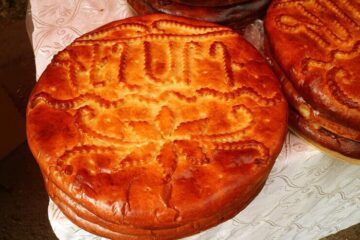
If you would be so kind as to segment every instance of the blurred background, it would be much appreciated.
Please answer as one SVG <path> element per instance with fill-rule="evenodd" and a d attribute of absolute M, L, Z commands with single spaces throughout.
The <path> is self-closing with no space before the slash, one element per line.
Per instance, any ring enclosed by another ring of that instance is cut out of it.
<path fill-rule="evenodd" d="M 40 171 L 27 146 L 25 132 L 25 111 L 28 97 L 35 83 L 35 63 L 31 44 L 26 31 L 25 23 L 27 0 L 0 0 L 0 131 L 1 135 L 0 140 L 0 240 L 53 239 L 57 239 L 51 229 L 47 215 L 48 197 L 45 191 Z M 360 224 L 323 239 L 326 240 L 360 240 Z"/>

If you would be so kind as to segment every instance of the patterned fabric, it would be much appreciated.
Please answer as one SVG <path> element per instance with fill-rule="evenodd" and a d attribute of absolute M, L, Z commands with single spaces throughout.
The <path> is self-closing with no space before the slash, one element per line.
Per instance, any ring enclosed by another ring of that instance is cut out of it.
<path fill-rule="evenodd" d="M 134 15 L 130 7 L 125 0 L 103 0 L 99 1 L 95 0 L 49 0 L 45 1 L 35 0 L 29 2 L 29 9 L 27 18 L 28 22 L 32 22 L 32 29 L 30 30 L 32 42 L 36 60 L 36 67 L 37 79 L 51 61 L 53 55 L 67 46 L 77 37 L 85 33 L 112 21 L 128 17 Z"/>
<path fill-rule="evenodd" d="M 331 158 L 323 154 L 292 134 L 288 134 L 282 151 L 270 175 L 264 188 L 255 200 L 244 210 L 234 218 L 209 230 L 188 238 L 188 240 L 263 239 L 318 239 L 360 222 L 360 166 L 351 165 Z M 82 34 L 114 20 L 128 17 L 134 15 L 125 0 L 105 0 L 101 1 L 93 0 L 30 0 L 28 15 L 28 30 L 32 41 L 35 55 L 37 76 L 38 78 L 51 60 L 52 56 Z M 98 239 L 104 239 L 86 232 L 70 222 L 50 200 L 48 211 L 50 222 L 57 237 L 62 240 L 69 239 L 79 240 Z M 255 41 L 263 38 L 254 36 L 248 36 L 248 40 Z M 258 30 L 249 30 L 250 34 L 263 32 Z M 257 46 L 261 46 L 258 41 L 253 43 Z"/>

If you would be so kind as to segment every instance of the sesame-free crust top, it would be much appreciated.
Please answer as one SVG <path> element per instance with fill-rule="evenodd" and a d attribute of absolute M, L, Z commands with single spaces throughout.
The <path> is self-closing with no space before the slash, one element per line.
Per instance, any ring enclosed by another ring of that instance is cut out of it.
<path fill-rule="evenodd" d="M 316 110 L 331 120 L 348 127 L 360 131 L 360 28 L 360 5 L 358 1 L 336 0 L 298 0 L 294 1 L 274 0 L 269 8 L 265 23 L 267 33 L 274 57 L 301 96 Z"/>
<path fill-rule="evenodd" d="M 44 175 L 54 186 L 88 211 L 105 221 L 138 229 L 170 229 L 170 236 L 176 238 L 196 232 L 223 221 L 237 213 L 255 196 L 266 179 L 282 146 L 287 127 L 287 105 L 280 90 L 279 84 L 271 69 L 257 51 L 232 30 L 218 25 L 165 15 L 148 15 L 113 22 L 80 37 L 55 56 L 41 77 L 30 97 L 27 112 L 27 133 L 29 145 Z M 181 232 L 181 226 L 190 226 L 185 233 Z M 207 224 L 201 219 L 212 219 L 212 225 Z"/>

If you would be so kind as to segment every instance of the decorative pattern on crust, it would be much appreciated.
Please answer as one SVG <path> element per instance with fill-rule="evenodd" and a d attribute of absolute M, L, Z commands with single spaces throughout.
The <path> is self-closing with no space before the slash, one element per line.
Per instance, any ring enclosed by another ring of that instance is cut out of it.
<path fill-rule="evenodd" d="M 359 129 L 360 123 L 360 80 L 359 76 L 360 52 L 360 5 L 357 1 L 334 0 L 298 0 L 294 1 L 278 0 L 271 5 L 266 21 L 266 25 L 270 41 L 276 58 L 294 85 L 307 101 L 313 104 L 316 109 L 320 109 L 340 123 Z M 291 53 L 285 51 L 289 49 L 296 49 Z"/>
<path fill-rule="evenodd" d="M 212 214 L 219 214 L 219 207 L 226 204 L 229 209 L 233 200 L 244 194 L 243 189 L 264 181 L 281 147 L 286 130 L 286 103 L 282 96 L 276 79 L 266 63 L 255 50 L 230 29 L 216 25 L 161 15 L 152 15 L 112 23 L 81 37 L 56 56 L 40 80 L 29 101 L 27 119 L 29 144 L 45 175 L 63 191 L 89 211 L 108 221 L 120 224 L 131 224 L 140 228 L 168 228 L 196 222 L 197 216 L 191 209 L 196 209 L 196 213 L 208 217 Z M 255 61 L 263 71 L 261 75 L 245 69 Z M 212 183 L 219 187 L 232 186 L 221 195 L 216 194 L 216 188 L 209 188 Z M 208 201 L 209 196 L 213 196 L 214 205 Z M 243 177 L 244 181 L 238 183 L 238 177 Z"/>

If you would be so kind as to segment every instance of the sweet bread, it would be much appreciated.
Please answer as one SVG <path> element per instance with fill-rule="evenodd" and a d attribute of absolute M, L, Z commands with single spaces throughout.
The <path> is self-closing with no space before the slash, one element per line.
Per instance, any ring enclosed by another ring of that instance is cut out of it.
<path fill-rule="evenodd" d="M 293 1 L 276 0 L 271 3 L 265 22 L 267 36 L 266 53 L 272 60 L 275 69 L 282 83 L 283 89 L 294 111 L 290 112 L 290 124 L 294 128 L 325 147 L 351 158 L 360 159 L 359 149 L 360 141 L 360 83 L 359 79 L 360 65 L 360 21 L 356 16 L 360 14 L 360 5 L 353 1 L 326 0 L 322 1 L 309 1 L 305 0 Z"/>
<path fill-rule="evenodd" d="M 161 14 L 136 17 L 113 22 L 80 37 L 55 56 L 41 77 L 30 97 L 27 112 L 27 133 L 29 146 L 42 171 L 50 196 L 69 219 L 90 232 L 116 239 L 175 239 L 199 232 L 224 221 L 235 215 L 249 203 L 261 189 L 282 147 L 287 127 L 287 104 L 281 92 L 278 81 L 268 64 L 255 49 L 231 29 L 214 24 Z"/>

